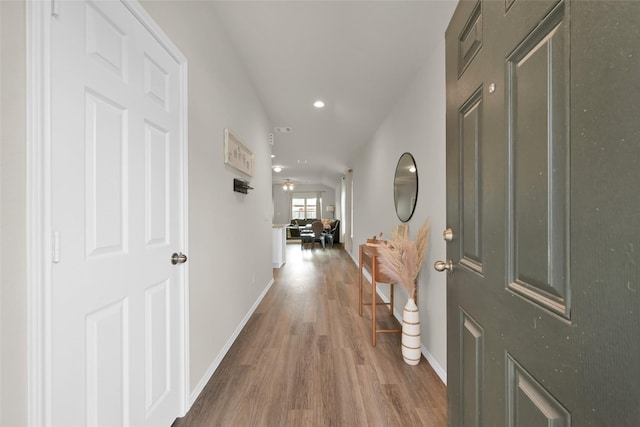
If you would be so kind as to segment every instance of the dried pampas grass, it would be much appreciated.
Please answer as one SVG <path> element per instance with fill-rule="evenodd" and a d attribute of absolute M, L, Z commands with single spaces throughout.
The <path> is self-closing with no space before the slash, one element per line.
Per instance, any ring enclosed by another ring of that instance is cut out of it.
<path fill-rule="evenodd" d="M 427 219 L 418 231 L 416 241 L 412 241 L 409 237 L 405 226 L 400 226 L 391 232 L 393 239 L 378 248 L 378 252 L 381 271 L 389 277 L 393 283 L 401 284 L 406 290 L 411 298 L 415 298 L 416 284 L 417 277 L 420 271 L 424 258 L 429 232 L 429 220 Z"/>

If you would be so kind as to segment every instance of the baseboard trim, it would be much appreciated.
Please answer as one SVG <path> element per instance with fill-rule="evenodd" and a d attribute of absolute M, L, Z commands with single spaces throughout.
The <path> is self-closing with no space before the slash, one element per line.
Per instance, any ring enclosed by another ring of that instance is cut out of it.
<path fill-rule="evenodd" d="M 421 351 L 424 356 L 434 370 L 445 386 L 447 385 L 447 375 L 446 370 L 441 367 L 437 362 L 433 356 L 428 352 L 424 345 L 421 346 Z"/>
<path fill-rule="evenodd" d="M 225 356 L 256 309 L 265 296 L 268 291 L 274 283 L 274 279 L 271 279 L 263 291 L 259 296 L 228 340 L 227 341 L 222 349 L 212 363 L 207 371 L 192 392 L 190 396 L 189 409 L 192 407 L 196 400 L 202 392 Z"/>

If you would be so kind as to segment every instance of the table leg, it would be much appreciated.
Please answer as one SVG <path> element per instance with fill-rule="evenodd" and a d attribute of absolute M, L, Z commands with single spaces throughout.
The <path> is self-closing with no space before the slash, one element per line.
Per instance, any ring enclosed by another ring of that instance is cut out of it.
<path fill-rule="evenodd" d="M 363 268 L 362 261 L 363 254 L 362 253 L 362 247 L 360 247 L 359 250 L 359 315 L 362 316 L 363 312 L 363 286 L 362 282 L 363 278 L 362 269 Z"/>
<path fill-rule="evenodd" d="M 376 309 L 377 305 L 376 298 L 377 293 L 376 292 L 376 281 L 372 279 L 372 287 L 371 291 L 372 305 L 371 304 L 372 310 L 372 346 L 376 346 L 376 335 L 377 331 L 376 322 Z"/>
<path fill-rule="evenodd" d="M 377 332 L 376 319 L 377 298 L 376 285 L 376 258 L 374 255 L 372 258 L 371 280 L 372 284 L 371 290 L 372 289 L 371 293 L 372 305 L 371 304 L 372 310 L 372 345 L 375 346 L 376 344 L 376 336 Z"/>

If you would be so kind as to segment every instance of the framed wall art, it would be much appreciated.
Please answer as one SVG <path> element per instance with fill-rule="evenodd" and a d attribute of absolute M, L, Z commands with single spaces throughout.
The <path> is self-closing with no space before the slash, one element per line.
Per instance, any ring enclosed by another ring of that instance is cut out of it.
<path fill-rule="evenodd" d="M 253 176 L 254 170 L 254 156 L 252 151 L 244 145 L 236 135 L 225 127 L 224 134 L 224 148 L 225 164 L 228 164 L 243 173 L 249 176 Z"/>

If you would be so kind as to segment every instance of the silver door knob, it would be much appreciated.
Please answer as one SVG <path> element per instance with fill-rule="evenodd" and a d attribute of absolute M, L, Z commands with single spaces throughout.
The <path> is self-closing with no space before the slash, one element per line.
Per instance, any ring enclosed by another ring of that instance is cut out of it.
<path fill-rule="evenodd" d="M 181 263 L 185 263 L 187 261 L 187 257 L 185 254 L 181 253 L 173 253 L 171 257 L 171 263 L 174 265 Z"/>
<path fill-rule="evenodd" d="M 446 228 L 443 233 L 443 237 L 445 241 L 450 242 L 453 240 L 453 232 L 452 228 Z"/>
<path fill-rule="evenodd" d="M 454 272 L 453 271 L 453 263 L 450 259 L 446 261 L 436 261 L 434 264 L 434 269 L 437 271 L 442 272 L 446 270 L 450 273 Z"/>

